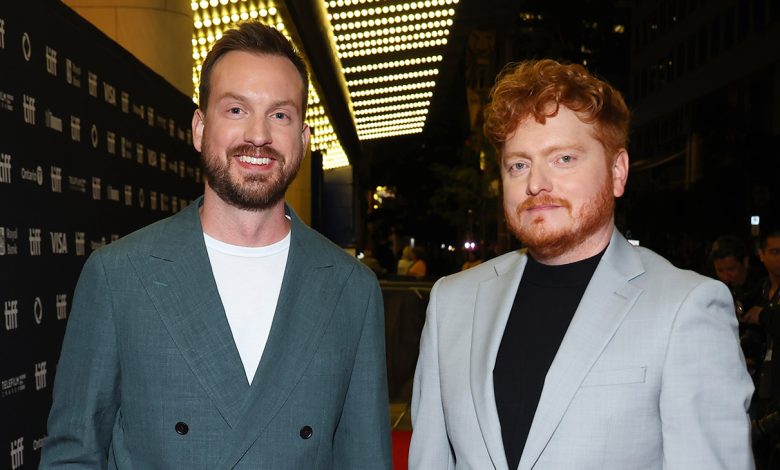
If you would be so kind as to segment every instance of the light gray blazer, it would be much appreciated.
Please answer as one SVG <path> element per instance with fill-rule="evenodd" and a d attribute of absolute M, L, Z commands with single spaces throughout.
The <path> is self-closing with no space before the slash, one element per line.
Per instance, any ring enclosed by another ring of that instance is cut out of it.
<path fill-rule="evenodd" d="M 290 249 L 277 307 L 266 346 L 251 386 L 248 382 L 212 274 L 198 214 L 199 201 L 179 213 L 96 251 L 87 261 L 78 284 L 55 379 L 54 400 L 48 423 L 48 438 L 42 452 L 41 469 L 269 469 L 391 469 L 381 292 L 372 272 L 305 225 L 290 211 L 292 225 Z M 262 289 L 246 278 L 247 289 Z"/>
<path fill-rule="evenodd" d="M 587 288 L 548 373 L 519 466 L 520 470 L 606 469 L 611 470 L 741 470 L 754 468 L 750 444 L 750 424 L 746 411 L 753 389 L 739 345 L 736 321 L 731 296 L 723 284 L 688 271 L 679 270 L 653 252 L 632 246 L 616 231 Z M 493 388 L 493 368 L 502 336 L 527 259 L 521 252 L 511 252 L 467 271 L 440 279 L 432 290 L 415 378 L 412 406 L 413 432 L 409 461 L 411 470 L 467 469 L 482 470 L 508 470 Z"/>

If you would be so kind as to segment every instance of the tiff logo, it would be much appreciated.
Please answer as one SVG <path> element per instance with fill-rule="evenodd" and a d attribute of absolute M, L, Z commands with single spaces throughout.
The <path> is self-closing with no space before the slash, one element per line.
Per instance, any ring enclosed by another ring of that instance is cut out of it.
<path fill-rule="evenodd" d="M 57 76 L 57 51 L 47 45 L 45 50 L 46 62 L 46 68 L 48 73 L 54 76 Z"/>
<path fill-rule="evenodd" d="M 51 186 L 51 190 L 58 193 L 62 192 L 62 170 L 60 167 L 52 166 L 50 168 Z"/>
<path fill-rule="evenodd" d="M 56 315 L 58 320 L 63 320 L 67 318 L 67 294 L 56 294 Z"/>
<path fill-rule="evenodd" d="M 81 142 L 81 135 L 80 118 L 75 116 L 71 115 L 70 119 L 71 129 L 71 137 L 73 141 L 77 142 Z"/>
<path fill-rule="evenodd" d="M 4 49 L 5 47 L 5 30 L 4 28 L 5 24 L 5 20 L 1 18 L 0 19 L 0 49 Z"/>
<path fill-rule="evenodd" d="M 47 370 L 46 368 L 47 364 L 46 360 L 38 363 L 37 362 L 34 366 L 35 386 L 37 391 L 41 390 L 47 387 Z"/>
<path fill-rule="evenodd" d="M 51 246 L 53 254 L 68 254 L 67 234 L 63 232 L 50 232 Z"/>
<path fill-rule="evenodd" d="M 11 163 L 11 155 L 3 153 L 0 153 L 0 183 L 11 183 L 12 168 Z"/>
<path fill-rule="evenodd" d="M 101 178 L 99 177 L 92 177 L 92 196 L 93 200 L 100 200 L 101 198 Z"/>
<path fill-rule="evenodd" d="M 137 163 L 142 164 L 144 163 L 144 145 L 140 143 L 136 143 L 136 155 Z"/>
<path fill-rule="evenodd" d="M 11 442 L 10 447 L 11 469 L 15 470 L 22 466 L 24 462 L 23 457 L 24 444 L 23 446 L 24 437 L 21 437 Z"/>
<path fill-rule="evenodd" d="M 124 187 L 125 205 L 128 206 L 132 206 L 132 197 L 133 199 L 132 186 L 130 185 L 125 185 Z"/>
<path fill-rule="evenodd" d="M 33 256 L 41 256 L 41 246 L 42 242 L 41 233 L 41 229 L 37 228 L 30 228 L 28 237 L 29 241 L 30 255 Z"/>
<path fill-rule="evenodd" d="M 36 99 L 25 94 L 23 97 L 24 121 L 28 124 L 35 125 L 36 121 L 35 117 L 36 107 L 35 103 Z"/>
<path fill-rule="evenodd" d="M 85 256 L 85 232 L 75 232 L 75 250 L 77 256 Z"/>
<path fill-rule="evenodd" d="M 0 256 L 2 256 L 6 255 L 6 250 L 5 231 L 5 227 L 0 227 Z"/>
<path fill-rule="evenodd" d="M 122 112 L 127 113 L 129 113 L 129 95 L 127 92 L 123 91 L 121 93 L 121 108 Z"/>
<path fill-rule="evenodd" d="M 18 300 L 8 300 L 4 302 L 4 306 L 5 328 L 8 331 L 18 328 Z"/>

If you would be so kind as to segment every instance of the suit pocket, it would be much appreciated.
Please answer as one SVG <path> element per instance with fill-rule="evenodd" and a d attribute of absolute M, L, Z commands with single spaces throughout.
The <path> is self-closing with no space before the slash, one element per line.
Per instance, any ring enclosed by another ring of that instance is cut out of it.
<path fill-rule="evenodd" d="M 646 366 L 642 367 L 606 370 L 593 370 L 587 375 L 582 384 L 582 387 L 590 387 L 629 384 L 640 383 L 644 383 L 646 375 Z"/>

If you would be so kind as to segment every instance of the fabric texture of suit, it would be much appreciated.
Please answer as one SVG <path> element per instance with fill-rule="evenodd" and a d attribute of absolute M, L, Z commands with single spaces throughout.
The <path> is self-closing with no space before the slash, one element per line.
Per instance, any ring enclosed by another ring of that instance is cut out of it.
<path fill-rule="evenodd" d="M 49 416 L 47 441 L 43 450 L 41 468 L 182 469 L 389 469 L 391 462 L 385 364 L 382 299 L 376 278 L 369 270 L 301 222 L 291 210 L 291 244 L 279 299 L 268 340 L 251 386 L 249 385 L 213 278 L 200 224 L 199 200 L 176 215 L 146 227 L 91 254 L 77 285 L 55 381 L 53 406 Z M 246 289 L 263 289 L 246 279 Z"/>
<path fill-rule="evenodd" d="M 731 296 L 723 284 L 688 271 L 679 270 L 650 250 L 632 246 L 616 231 L 589 284 L 547 374 L 541 396 L 518 468 L 522 470 L 569 470 L 573 469 L 642 470 L 741 470 L 753 468 L 749 421 L 746 411 L 753 389 L 739 346 L 736 321 Z M 464 272 L 440 279 L 432 290 L 414 383 L 412 414 L 414 429 L 410 452 L 410 470 L 468 469 L 481 470 L 491 469 L 508 470 L 496 406 L 492 377 L 496 356 L 527 258 L 520 252 L 511 252 Z"/>

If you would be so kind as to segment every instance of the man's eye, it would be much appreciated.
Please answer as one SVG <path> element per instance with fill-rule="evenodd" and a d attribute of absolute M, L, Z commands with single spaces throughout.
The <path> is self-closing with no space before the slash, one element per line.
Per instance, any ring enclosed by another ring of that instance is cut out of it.
<path fill-rule="evenodd" d="M 238 107 L 231 107 L 233 108 L 229 108 L 228 112 L 231 114 L 239 114 L 241 113 L 241 109 Z"/>
<path fill-rule="evenodd" d="M 561 157 L 560 157 L 559 161 L 562 163 L 570 163 L 574 161 L 574 157 L 573 157 L 569 155 L 565 155 Z"/>
<path fill-rule="evenodd" d="M 516 163 L 511 164 L 510 169 L 512 171 L 521 171 L 528 167 L 525 163 L 520 162 L 516 162 Z"/>
<path fill-rule="evenodd" d="M 276 119 L 283 119 L 287 118 L 287 114 L 282 112 L 278 112 L 273 114 Z"/>

